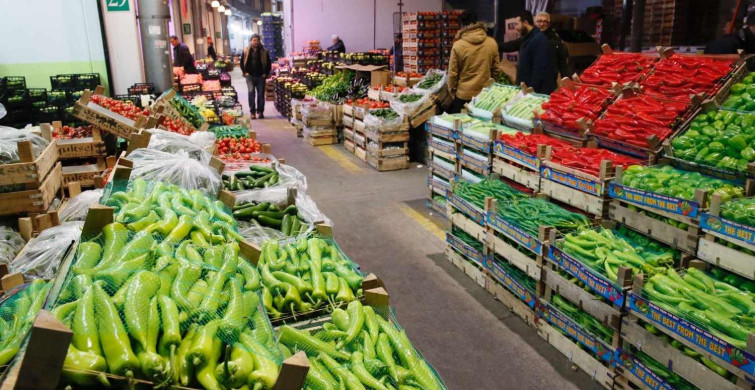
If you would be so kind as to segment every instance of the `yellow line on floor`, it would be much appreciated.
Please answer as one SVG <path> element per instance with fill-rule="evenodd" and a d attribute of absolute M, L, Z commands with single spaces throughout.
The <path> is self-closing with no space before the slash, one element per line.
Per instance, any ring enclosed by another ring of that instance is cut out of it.
<path fill-rule="evenodd" d="M 439 227 L 428 218 L 421 213 L 417 211 L 405 204 L 402 203 L 398 205 L 402 212 L 432 234 L 439 238 L 440 240 L 445 241 L 446 235 L 445 231 Z"/>
<path fill-rule="evenodd" d="M 343 168 L 353 173 L 361 172 L 362 168 L 357 165 L 332 145 L 318 146 L 317 148 L 321 151 L 327 156 L 333 160 Z"/>

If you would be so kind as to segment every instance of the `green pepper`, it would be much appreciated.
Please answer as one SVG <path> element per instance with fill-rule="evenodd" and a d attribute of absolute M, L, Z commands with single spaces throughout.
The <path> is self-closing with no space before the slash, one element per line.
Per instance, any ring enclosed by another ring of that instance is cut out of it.
<path fill-rule="evenodd" d="M 74 312 L 74 316 L 72 326 L 73 335 L 72 344 L 78 351 L 91 353 L 97 355 L 102 356 L 102 352 L 101 348 L 96 319 L 97 317 L 94 312 L 94 289 L 90 286 L 83 295 Z"/>
<path fill-rule="evenodd" d="M 718 133 L 717 129 L 711 126 L 711 125 L 707 125 L 703 127 L 702 126 L 701 133 L 704 135 L 710 137 L 715 137 Z M 718 130 L 723 130 L 722 122 L 721 124 L 721 129 Z"/>
<path fill-rule="evenodd" d="M 117 310 L 110 300 L 106 292 L 98 284 L 93 284 L 95 313 L 97 313 L 99 338 L 103 349 L 103 354 L 107 361 L 109 372 L 117 375 L 121 375 L 132 378 L 135 372 L 139 367 L 139 361 L 132 350 L 130 340 Z"/>
<path fill-rule="evenodd" d="M 79 351 L 73 345 L 69 345 L 61 374 L 66 380 L 76 385 L 83 386 L 102 386 L 109 388 L 110 384 L 104 372 L 108 369 L 107 363 L 103 357 L 95 353 Z M 93 371 L 98 373 L 92 376 Z"/>
<path fill-rule="evenodd" d="M 231 348 L 230 359 L 216 365 L 215 376 L 219 382 L 227 388 L 238 388 L 245 384 L 249 376 L 252 372 L 254 368 L 254 363 L 251 356 L 244 346 L 236 341 Z"/>

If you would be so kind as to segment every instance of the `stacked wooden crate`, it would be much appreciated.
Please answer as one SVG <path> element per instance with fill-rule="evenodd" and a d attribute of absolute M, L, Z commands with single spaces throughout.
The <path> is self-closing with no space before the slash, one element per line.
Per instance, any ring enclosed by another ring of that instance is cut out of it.
<path fill-rule="evenodd" d="M 327 104 L 320 103 L 315 105 L 307 105 L 300 108 L 302 114 L 303 132 L 303 136 L 306 142 L 313 146 L 328 145 L 338 143 L 338 133 L 333 120 L 333 115 L 330 106 Z"/>

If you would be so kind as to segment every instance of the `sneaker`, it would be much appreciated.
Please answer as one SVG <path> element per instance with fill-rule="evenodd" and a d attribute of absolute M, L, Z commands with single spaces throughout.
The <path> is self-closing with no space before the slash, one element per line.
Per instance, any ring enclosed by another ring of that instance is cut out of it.
<path fill-rule="evenodd" d="M 264 119 L 264 115 L 263 113 L 259 113 L 259 119 Z"/>
<path fill-rule="evenodd" d="M 253 119 L 257 119 L 257 117 L 255 113 L 251 113 L 250 118 Z"/>

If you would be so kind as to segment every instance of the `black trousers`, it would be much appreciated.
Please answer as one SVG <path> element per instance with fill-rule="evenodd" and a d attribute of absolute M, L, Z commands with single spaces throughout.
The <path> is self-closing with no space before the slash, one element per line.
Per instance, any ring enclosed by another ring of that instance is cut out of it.
<path fill-rule="evenodd" d="M 454 98 L 448 110 L 447 109 L 447 113 L 452 114 L 460 113 L 466 103 L 468 103 L 472 100 L 465 100 L 457 98 Z"/>

